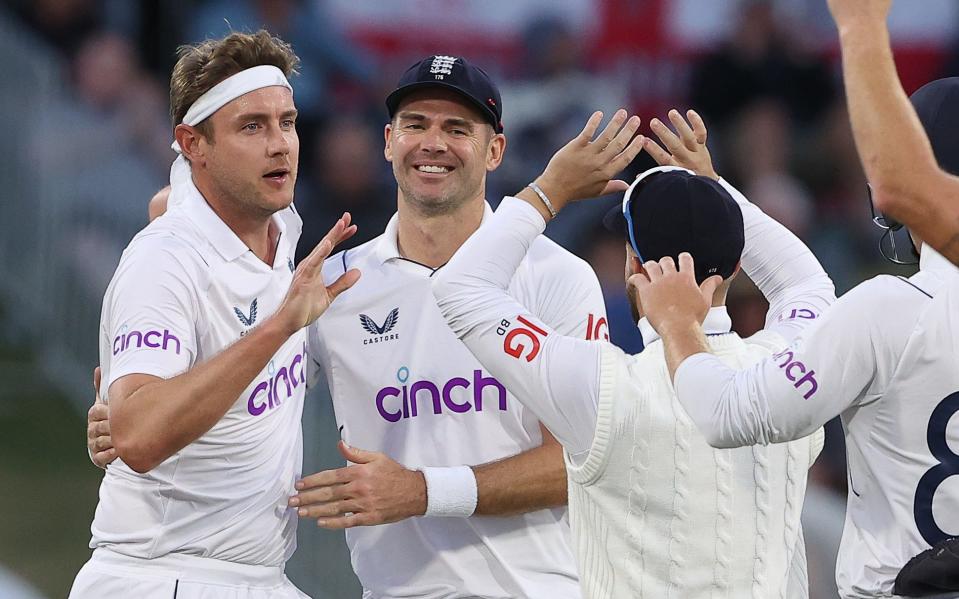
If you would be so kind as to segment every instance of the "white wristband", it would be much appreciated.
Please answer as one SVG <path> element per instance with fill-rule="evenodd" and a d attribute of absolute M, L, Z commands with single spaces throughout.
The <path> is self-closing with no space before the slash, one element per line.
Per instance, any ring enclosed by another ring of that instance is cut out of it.
<path fill-rule="evenodd" d="M 474 513 L 477 503 L 477 485 L 475 475 L 469 466 L 457 466 L 455 467 L 424 467 L 420 469 L 424 476 L 427 488 L 427 508 L 424 516 L 455 517 L 469 517 Z"/>

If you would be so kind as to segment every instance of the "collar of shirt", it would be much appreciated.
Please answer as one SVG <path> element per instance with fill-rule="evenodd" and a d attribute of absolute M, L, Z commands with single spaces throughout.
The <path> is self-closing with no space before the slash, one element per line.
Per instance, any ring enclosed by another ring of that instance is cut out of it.
<path fill-rule="evenodd" d="M 386 227 L 384 232 L 378 239 L 373 253 L 376 257 L 379 264 L 382 264 L 391 259 L 398 258 L 403 258 L 398 249 L 398 213 L 395 213 L 390 220 Z M 484 211 L 480 225 L 483 226 L 494 213 L 488 202 L 484 201 Z"/>
<path fill-rule="evenodd" d="M 716 306 L 710 308 L 703 323 L 703 329 L 706 335 L 712 335 L 730 333 L 732 324 L 730 317 L 725 306 Z M 644 347 L 660 339 L 660 336 L 645 317 L 639 321 L 638 326 L 644 342 Z"/>
<path fill-rule="evenodd" d="M 186 194 L 181 205 L 191 219 L 225 261 L 231 262 L 246 254 L 250 250 L 246 245 L 235 233 L 213 210 L 197 189 L 195 192 Z M 285 223 L 278 213 L 272 214 L 271 219 L 279 233 L 274 264 L 284 264 L 288 258 L 288 254 L 284 240 L 287 232 Z"/>
<path fill-rule="evenodd" d="M 928 245 L 924 243 L 921 249 L 919 265 L 921 271 L 934 272 L 947 274 L 952 273 L 954 274 L 959 273 L 959 269 L 947 259 Z"/>

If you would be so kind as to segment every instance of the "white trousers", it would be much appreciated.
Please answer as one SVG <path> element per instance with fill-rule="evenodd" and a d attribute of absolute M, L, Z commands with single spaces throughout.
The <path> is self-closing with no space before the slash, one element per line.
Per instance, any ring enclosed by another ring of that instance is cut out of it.
<path fill-rule="evenodd" d="M 172 554 L 152 559 L 130 557 L 99 547 L 76 576 L 68 599 L 310 599 L 307 595 L 298 590 L 285 575 L 281 567 L 247 565 L 207 558 L 180 554 Z"/>

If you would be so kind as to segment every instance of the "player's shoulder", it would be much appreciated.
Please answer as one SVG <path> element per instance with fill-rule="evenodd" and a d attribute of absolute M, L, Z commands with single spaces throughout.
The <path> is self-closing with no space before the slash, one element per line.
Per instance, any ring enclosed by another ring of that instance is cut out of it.
<path fill-rule="evenodd" d="M 135 272 L 156 277 L 164 274 L 183 275 L 199 280 L 210 266 L 209 245 L 188 219 L 183 218 L 174 213 L 167 213 L 151 222 L 132 239 L 122 254 L 116 274 Z"/>
<path fill-rule="evenodd" d="M 909 278 L 885 274 L 881 274 L 862 282 L 838 298 L 836 302 L 827 312 L 834 311 L 851 315 L 858 314 L 864 318 L 876 318 L 881 315 L 896 316 L 900 318 L 912 313 L 918 314 L 940 289 L 936 281 L 918 277 Z"/>
<path fill-rule="evenodd" d="M 530 274 L 540 279 L 554 280 L 563 283 L 580 282 L 599 283 L 592 268 L 587 262 L 544 235 L 539 235 L 532 243 L 522 265 Z"/>

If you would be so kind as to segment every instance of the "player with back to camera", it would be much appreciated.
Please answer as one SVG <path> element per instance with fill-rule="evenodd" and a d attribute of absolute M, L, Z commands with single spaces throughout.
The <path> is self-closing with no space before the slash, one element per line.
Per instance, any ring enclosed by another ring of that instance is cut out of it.
<path fill-rule="evenodd" d="M 662 344 L 643 316 L 650 306 L 638 302 L 632 285 L 644 274 L 640 256 L 658 258 L 691 249 L 706 266 L 696 275 L 713 300 L 703 310 L 712 348 L 728 363 L 743 367 L 777 351 L 835 299 L 833 284 L 809 249 L 715 174 L 705 146 L 706 129 L 696 113 L 689 111 L 692 128 L 676 110 L 669 115 L 680 136 L 655 119 L 651 125 L 672 155 L 650 140 L 629 141 L 640 121 L 620 110 L 603 132 L 596 135 L 600 114 L 593 115 L 582 134 L 556 153 L 535 186 L 504 200 L 488 227 L 479 230 L 434 278 L 433 291 L 450 326 L 485 367 L 506 382 L 520 400 L 545 423 L 565 448 L 570 487 L 570 514 L 584 593 L 590 597 L 807 597 L 808 587 L 800 520 L 807 470 L 821 449 L 822 434 L 778 446 L 725 451 L 711 449 L 677 403 L 668 378 Z M 617 184 L 608 180 L 628 162 L 626 154 L 639 142 L 663 165 L 639 175 L 610 219 L 627 240 L 625 265 L 630 299 L 647 347 L 634 357 L 609 344 L 590 344 L 564 335 L 537 318 L 507 288 L 514 271 L 545 224 L 570 201 L 595 196 Z M 746 340 L 734 333 L 724 305 L 727 288 L 741 264 L 771 302 L 765 330 Z M 679 165 L 689 166 L 709 176 L 697 175 Z"/>
<path fill-rule="evenodd" d="M 356 232 L 346 214 L 295 271 L 291 261 L 301 224 L 291 204 L 298 160 L 295 105 L 288 79 L 298 60 L 286 43 L 262 31 L 252 34 L 237 34 L 182 48 L 171 78 L 171 101 L 176 148 L 180 154 L 171 168 L 172 209 L 141 231 L 126 248 L 105 295 L 101 319 L 100 354 L 103 375 L 102 398 L 109 406 L 117 459 L 105 473 L 92 529 L 93 555 L 76 576 L 70 597 L 165 599 L 190 596 L 257 599 L 305 597 L 285 576 L 283 566 L 295 548 L 296 513 L 285 505 L 300 473 L 302 437 L 300 423 L 305 387 L 305 327 L 323 313 L 337 295 L 358 281 L 358 273 L 351 270 L 326 287 L 321 274 L 322 263 L 336 243 Z"/>

